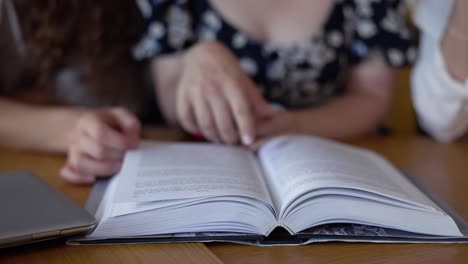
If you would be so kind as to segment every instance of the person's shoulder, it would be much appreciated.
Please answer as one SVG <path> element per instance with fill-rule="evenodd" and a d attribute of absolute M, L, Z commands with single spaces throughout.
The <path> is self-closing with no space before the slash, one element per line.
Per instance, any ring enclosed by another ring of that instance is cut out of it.
<path fill-rule="evenodd" d="M 146 20 L 145 33 L 132 49 L 133 57 L 138 60 L 143 60 L 151 58 L 157 55 L 174 53 L 182 50 L 192 45 L 196 39 L 194 35 L 195 25 L 198 18 L 196 14 L 199 10 L 197 9 L 200 2 L 195 0 L 138 0 L 138 4 L 142 13 Z"/>

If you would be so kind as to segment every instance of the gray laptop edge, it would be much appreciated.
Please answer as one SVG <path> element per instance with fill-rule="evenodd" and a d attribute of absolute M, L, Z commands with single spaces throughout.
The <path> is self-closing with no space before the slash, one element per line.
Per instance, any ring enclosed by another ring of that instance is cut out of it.
<path fill-rule="evenodd" d="M 0 248 L 2 248 L 56 238 L 76 235 L 86 233 L 93 229 L 96 224 L 96 219 L 85 210 L 81 208 L 64 195 L 51 187 L 38 177 L 29 172 L 13 172 L 9 173 L 0 173 Z"/>

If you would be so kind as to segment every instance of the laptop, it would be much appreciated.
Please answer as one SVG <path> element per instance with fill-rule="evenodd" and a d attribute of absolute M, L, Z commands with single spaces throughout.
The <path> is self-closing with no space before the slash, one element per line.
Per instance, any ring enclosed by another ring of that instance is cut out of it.
<path fill-rule="evenodd" d="M 85 210 L 81 208 L 63 194 L 57 191 L 44 182 L 40 178 L 29 172 L 12 172 L 0 174 L 0 248 L 2 248 L 56 238 L 85 234 L 93 229 L 96 224 L 96 219 Z"/>

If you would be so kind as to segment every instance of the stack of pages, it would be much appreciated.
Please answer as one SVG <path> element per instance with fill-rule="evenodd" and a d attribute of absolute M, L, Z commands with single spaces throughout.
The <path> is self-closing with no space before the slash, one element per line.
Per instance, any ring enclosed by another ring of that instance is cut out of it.
<path fill-rule="evenodd" d="M 298 244 L 327 241 L 406 242 L 468 242 L 468 224 L 416 182 L 403 174 L 382 157 L 370 151 L 323 139 L 299 135 L 287 135 L 271 139 L 255 153 L 245 148 L 207 143 L 186 143 L 146 142 L 138 149 L 127 153 L 121 171 L 110 180 L 96 185 L 88 203 L 99 223 L 95 230 L 87 236 L 69 242 L 85 244 L 108 243 L 134 243 L 200 241 L 230 241 L 257 245 Z"/>

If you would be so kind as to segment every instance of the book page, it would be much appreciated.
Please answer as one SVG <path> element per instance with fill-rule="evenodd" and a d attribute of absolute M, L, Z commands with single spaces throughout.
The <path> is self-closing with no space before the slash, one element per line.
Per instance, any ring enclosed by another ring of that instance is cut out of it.
<path fill-rule="evenodd" d="M 293 135 L 274 138 L 259 149 L 259 157 L 267 175 L 267 182 L 272 190 L 275 202 L 280 203 L 282 208 L 303 193 L 325 188 L 343 188 L 367 191 L 394 198 L 398 200 L 406 201 L 430 208 L 435 208 L 434 204 L 405 178 L 388 162 L 376 154 L 366 150 L 327 140 L 306 136 Z"/>
<path fill-rule="evenodd" d="M 125 157 L 123 167 L 119 173 L 119 179 L 114 202 L 123 203 L 161 201 L 175 199 L 183 199 L 218 196 L 246 196 L 262 200 L 266 203 L 271 203 L 262 174 L 254 154 L 247 150 L 238 147 L 206 143 L 151 143 L 147 142 L 138 149 L 127 153 Z"/>

